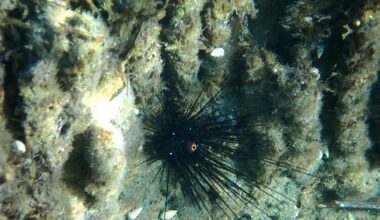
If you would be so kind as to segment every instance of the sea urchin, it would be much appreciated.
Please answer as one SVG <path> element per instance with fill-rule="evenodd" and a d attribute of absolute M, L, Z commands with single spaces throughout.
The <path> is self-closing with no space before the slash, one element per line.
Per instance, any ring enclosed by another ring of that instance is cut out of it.
<path fill-rule="evenodd" d="M 237 151 L 236 147 L 239 140 L 239 120 L 230 114 L 226 114 L 219 110 L 216 104 L 223 92 L 223 88 L 206 101 L 201 101 L 205 92 L 204 89 L 193 101 L 183 100 L 172 94 L 166 94 L 162 108 L 155 113 L 143 117 L 144 128 L 146 135 L 145 152 L 148 158 L 145 162 L 149 164 L 161 162 L 154 180 L 159 176 L 161 182 L 165 175 L 166 192 L 165 211 L 167 205 L 169 186 L 173 183 L 180 183 L 182 194 L 189 198 L 193 205 L 208 212 L 211 216 L 208 200 L 212 200 L 217 206 L 222 211 L 227 215 L 236 215 L 225 198 L 224 194 L 237 203 L 246 204 L 252 202 L 252 195 L 245 187 L 239 186 L 232 178 L 236 176 L 246 181 L 249 179 L 233 166 L 233 157 Z"/>

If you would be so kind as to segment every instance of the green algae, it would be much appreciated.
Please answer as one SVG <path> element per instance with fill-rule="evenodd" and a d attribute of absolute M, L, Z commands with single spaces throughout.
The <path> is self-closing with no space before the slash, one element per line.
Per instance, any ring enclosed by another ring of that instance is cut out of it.
<path fill-rule="evenodd" d="M 0 115 L 0 218 L 73 219 L 125 219 L 129 212 L 138 207 L 144 207 L 138 219 L 157 219 L 163 211 L 164 203 L 163 186 L 157 183 L 151 184 L 158 165 L 139 165 L 145 158 L 142 152 L 144 135 L 137 115 L 160 109 L 160 98 L 167 89 L 177 90 L 184 99 L 194 98 L 205 86 L 209 97 L 224 87 L 225 77 L 230 77 L 229 94 L 222 100 L 227 108 L 249 115 L 248 123 L 263 125 L 253 127 L 239 146 L 253 158 L 237 162 L 237 167 L 252 175 L 254 180 L 296 200 L 298 205 L 286 200 L 281 203 L 252 186 L 255 203 L 267 213 L 282 219 L 376 219 L 378 211 L 340 209 L 330 204 L 337 200 L 365 203 L 379 202 L 379 156 L 375 152 L 379 145 L 378 85 L 379 65 L 379 3 L 375 1 L 348 2 L 344 1 L 250 1 L 246 0 L 228 1 L 211 0 L 197 1 L 180 0 L 162 1 L 145 0 L 141 1 L 108 0 L 90 1 L 13 1 L 3 0 L 0 4 L 0 100 L 2 108 Z M 178 211 L 174 219 L 207 219 L 208 215 L 197 210 L 180 194 L 177 188 L 170 192 L 170 208 Z M 251 205 L 243 206 L 230 202 L 242 218 L 249 215 L 254 219 L 267 219 L 266 214 Z M 295 165 L 318 178 L 257 161 L 257 156 Z M 20 156 L 12 153 L 11 142 L 19 139 L 26 144 L 26 152 Z M 225 56 L 215 57 L 210 54 L 216 48 L 224 48 Z M 227 218 L 215 208 L 212 215 L 217 219 Z M 273 197 L 282 197 L 272 192 Z"/>

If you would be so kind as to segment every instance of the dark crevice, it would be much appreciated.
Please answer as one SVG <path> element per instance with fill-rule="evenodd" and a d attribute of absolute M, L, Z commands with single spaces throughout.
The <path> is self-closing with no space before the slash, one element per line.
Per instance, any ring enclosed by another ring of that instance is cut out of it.
<path fill-rule="evenodd" d="M 347 30 L 343 28 L 345 24 L 350 24 L 352 19 L 356 17 L 363 6 L 358 2 L 339 1 L 322 10 L 324 14 L 331 15 L 332 18 L 327 25 L 331 31 L 331 35 L 324 42 L 325 48 L 322 57 L 313 64 L 320 70 L 321 76 L 321 80 L 329 87 L 329 91 L 324 92 L 323 99 L 323 105 L 321 110 L 320 119 L 322 126 L 321 137 L 327 144 L 329 149 L 330 155 L 337 157 L 343 155 L 337 144 L 337 135 L 336 131 L 339 125 L 337 119 L 339 116 L 339 103 L 341 99 L 340 94 L 345 91 L 346 83 L 344 83 L 344 74 L 349 74 L 355 72 L 355 69 L 347 63 L 347 60 L 354 56 L 355 53 L 360 53 L 360 47 L 358 39 L 364 38 L 359 34 L 353 33 L 343 40 L 342 36 Z"/>
<path fill-rule="evenodd" d="M 78 61 L 73 57 L 77 57 L 74 55 L 75 51 L 65 52 L 59 59 L 58 62 L 58 72 L 56 75 L 56 80 L 62 91 L 68 91 L 73 87 L 74 83 L 78 76 L 77 75 L 75 71 L 73 70 L 76 65 L 78 65 Z"/>
<path fill-rule="evenodd" d="M 326 190 L 322 191 L 322 201 L 330 202 L 337 201 L 339 198 L 338 194 L 333 190 Z"/>
<path fill-rule="evenodd" d="M 368 108 L 369 112 L 368 123 L 369 132 L 369 136 L 373 145 L 372 144 L 372 148 L 367 151 L 367 157 L 369 161 L 371 167 L 380 167 L 380 94 L 380 70 L 377 75 L 377 80 L 373 85 L 371 89 L 370 96 L 369 104 Z"/>
<path fill-rule="evenodd" d="M 174 55 L 167 51 L 165 47 L 162 47 L 161 52 L 162 59 L 164 64 L 163 69 L 161 76 L 164 83 L 167 87 L 166 93 L 166 97 L 172 98 L 177 97 L 175 98 L 180 98 L 181 94 L 186 90 L 187 86 L 182 83 L 179 79 L 179 74 L 173 65 L 177 62 L 177 58 L 175 54 Z M 171 21 L 174 15 L 176 5 L 178 4 L 176 0 L 170 0 L 166 9 L 166 16 L 159 22 L 162 27 L 159 37 L 161 41 L 171 45 L 171 43 L 175 39 L 171 39 L 177 37 L 175 32 L 176 28 L 172 27 Z"/>
<path fill-rule="evenodd" d="M 22 110 L 22 98 L 20 95 L 18 80 L 18 74 L 11 70 L 14 66 L 11 60 L 10 63 L 6 63 L 5 68 L 4 91 L 4 101 L 3 112 L 5 113 L 7 121 L 6 126 L 11 132 L 14 138 L 23 141 L 25 144 L 25 135 L 24 130 L 22 124 L 25 119 L 26 115 Z"/>
<path fill-rule="evenodd" d="M 335 110 L 336 104 L 338 100 L 337 96 L 331 93 L 325 93 L 322 100 L 322 106 L 319 118 L 320 118 L 321 123 L 322 127 L 321 132 L 321 138 L 326 144 L 327 142 L 328 149 L 332 156 L 333 155 L 340 155 L 340 153 L 339 148 L 334 147 L 332 146 L 336 146 L 335 130 L 336 126 L 336 117 L 338 116 Z"/>
<path fill-rule="evenodd" d="M 333 71 L 339 71 L 343 73 L 348 72 L 349 68 L 350 69 L 346 61 L 359 51 L 361 41 L 357 39 L 362 39 L 363 37 L 358 34 L 354 33 L 350 35 L 345 39 L 341 38 L 347 30 L 343 28 L 345 24 L 348 24 L 357 13 L 349 14 L 347 15 L 343 14 L 344 10 L 343 9 L 342 14 L 335 15 L 335 19 L 330 21 L 330 29 L 332 30 L 331 35 L 325 42 L 326 47 L 324 52 L 320 59 L 316 63 L 316 67 L 318 67 L 322 74 L 321 78 L 332 86 L 337 87 L 335 86 L 340 82 L 333 80 L 336 79 L 330 76 Z M 345 5 L 345 8 L 347 8 L 351 5 Z M 360 7 L 355 4 L 354 7 Z"/>
<path fill-rule="evenodd" d="M 216 67 L 217 63 L 218 62 L 214 59 L 210 59 L 210 55 L 204 50 L 199 50 L 198 54 L 199 60 L 203 61 L 202 62 L 197 75 L 199 81 L 203 82 L 207 82 L 208 77 L 210 77 L 210 73 L 212 69 Z M 212 38 L 211 34 L 208 29 L 207 25 L 206 16 L 209 10 L 212 10 L 213 5 L 212 1 L 209 1 L 204 4 L 202 9 L 200 13 L 201 22 L 202 26 L 202 32 L 200 38 L 205 40 L 206 45 L 210 43 L 212 44 L 211 40 Z"/>
<path fill-rule="evenodd" d="M 27 34 L 25 29 L 11 25 L 7 25 L 4 29 L 3 35 L 7 53 L 2 61 L 5 67 L 4 88 L 4 100 L 3 111 L 6 116 L 6 126 L 11 132 L 14 138 L 25 142 L 25 133 L 22 124 L 26 116 L 22 108 L 22 97 L 20 96 L 19 81 L 21 72 L 24 71 L 30 52 L 30 50 L 25 49 L 23 46 L 27 40 Z M 14 19 L 25 21 L 22 17 L 23 15 L 23 11 L 19 9 L 8 12 L 8 16 Z"/>
<path fill-rule="evenodd" d="M 59 114 L 58 119 L 57 125 L 59 133 L 60 136 L 66 138 L 71 132 L 72 126 L 71 121 L 74 121 L 75 119 L 75 115 L 72 114 L 73 110 L 68 106 L 70 105 L 65 105 L 62 112 Z"/>
<path fill-rule="evenodd" d="M 81 197 L 85 198 L 87 203 L 91 203 L 95 199 L 91 195 L 86 192 L 86 186 L 90 183 L 91 179 L 91 168 L 89 163 L 86 157 L 86 149 L 91 140 L 90 141 L 90 136 L 88 132 L 83 133 L 79 134 L 74 137 L 73 145 L 73 149 L 70 154 L 68 159 L 65 163 L 63 169 L 63 173 L 62 180 L 66 183 L 67 187 L 71 189 L 75 194 Z"/>
<path fill-rule="evenodd" d="M 331 88 L 335 89 L 336 79 L 335 77 L 331 77 L 331 75 L 336 69 L 336 63 L 340 63 L 343 58 L 344 57 L 340 55 L 345 53 L 344 49 L 346 46 L 344 41 L 342 40 L 341 36 L 343 29 L 336 29 L 330 37 L 330 38 L 326 40 L 325 45 L 326 45 L 325 50 L 320 59 L 315 63 L 316 67 L 320 70 L 321 74 L 321 79 Z M 332 155 L 340 155 L 341 153 L 336 146 L 336 133 L 335 131 L 337 124 L 336 118 L 338 117 L 336 109 L 339 98 L 336 93 L 328 92 L 324 92 L 322 103 L 323 103 L 321 110 L 320 117 L 321 125 L 322 123 L 321 137 L 327 144 L 329 151 Z M 333 21 L 331 24 L 332 29 L 335 22 L 340 24 L 344 21 Z"/>
<path fill-rule="evenodd" d="M 37 62 L 42 55 L 46 55 L 50 53 L 54 40 L 54 36 L 53 32 L 46 22 L 36 11 L 41 11 L 42 3 L 33 5 L 33 1 L 20 1 L 19 4 L 23 6 L 7 12 L 7 17 L 19 22 L 4 22 L 3 39 L 6 53 L 2 59 L 5 68 L 4 87 L 4 102 L 3 111 L 7 119 L 6 127 L 12 132 L 14 138 L 26 142 L 25 133 L 23 126 L 26 117 L 26 113 L 23 104 L 23 99 L 20 93 L 20 89 L 21 83 L 28 82 L 33 78 L 27 69 Z"/>
<path fill-rule="evenodd" d="M 212 44 L 212 42 L 210 42 L 212 38 L 211 33 L 209 31 L 209 27 L 207 25 L 207 13 L 211 10 L 212 10 L 214 5 L 212 1 L 211 1 L 204 3 L 203 9 L 202 9 L 200 14 L 202 26 L 202 34 L 205 38 L 206 39 Z"/>
<path fill-rule="evenodd" d="M 283 28 L 281 24 L 281 20 L 286 14 L 286 8 L 294 1 L 290 0 L 273 0 L 269 1 L 265 0 L 259 0 L 255 2 L 255 6 L 259 12 L 256 18 L 250 21 L 249 24 L 250 30 L 255 39 L 258 46 L 263 47 L 269 50 L 274 52 L 282 63 L 292 64 L 294 61 L 294 55 L 290 52 L 293 50 L 293 46 L 296 45 L 297 41 L 296 39 L 292 37 L 290 33 Z"/>

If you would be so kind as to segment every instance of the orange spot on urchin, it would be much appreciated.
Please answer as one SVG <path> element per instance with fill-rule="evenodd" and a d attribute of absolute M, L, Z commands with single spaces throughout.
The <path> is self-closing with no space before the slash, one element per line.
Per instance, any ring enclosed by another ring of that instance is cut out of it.
<path fill-rule="evenodd" d="M 195 152 L 198 148 L 198 146 L 196 142 L 192 141 L 188 141 L 186 145 L 186 149 L 187 149 L 189 153 L 191 153 Z"/>

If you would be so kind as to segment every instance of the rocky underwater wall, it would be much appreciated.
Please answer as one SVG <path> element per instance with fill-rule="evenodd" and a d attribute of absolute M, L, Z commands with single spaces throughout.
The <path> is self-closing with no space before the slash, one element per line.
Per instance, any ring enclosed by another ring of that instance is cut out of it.
<path fill-rule="evenodd" d="M 235 213 L 234 219 L 379 219 L 380 212 L 380 0 L 351 1 L 347 0 L 324 1 L 304 0 L 108 0 L 0 0 L 0 219 L 210 219 L 232 219 L 215 204 L 213 194 L 198 198 L 210 207 L 208 211 L 198 208 L 182 191 L 183 185 L 172 183 L 168 192 L 166 182 L 156 179 L 161 163 L 146 163 L 146 131 L 142 117 L 162 110 L 169 91 L 175 93 L 177 98 L 187 103 L 197 100 L 204 103 L 211 99 L 217 112 L 227 111 L 234 117 L 244 119 L 245 126 L 239 133 L 239 141 L 232 148 L 244 153 L 243 159 L 232 159 L 231 166 L 243 174 L 228 177 L 248 191 L 252 198 L 250 202 L 235 202 L 226 191 L 220 195 Z M 229 188 L 229 185 L 211 185 L 207 187 Z M 214 101 L 214 95 L 221 91 L 223 96 Z"/>

